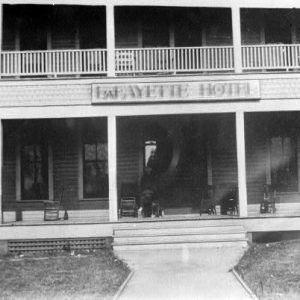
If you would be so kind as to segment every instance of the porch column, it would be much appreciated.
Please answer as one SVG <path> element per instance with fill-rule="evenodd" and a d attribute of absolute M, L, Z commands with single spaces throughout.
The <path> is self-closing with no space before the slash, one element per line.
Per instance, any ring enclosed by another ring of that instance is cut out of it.
<path fill-rule="evenodd" d="M 116 116 L 109 116 L 108 119 L 108 161 L 109 183 L 109 221 L 117 221 L 118 219 L 117 193 L 117 139 L 116 120 Z"/>
<path fill-rule="evenodd" d="M 242 58 L 241 37 L 241 32 L 240 11 L 240 7 L 236 6 L 231 7 L 232 27 L 233 40 L 234 56 L 234 68 L 236 73 L 241 73 L 242 71 Z"/>
<path fill-rule="evenodd" d="M 107 68 L 108 76 L 115 76 L 115 31 L 114 10 L 114 6 L 111 4 L 107 4 L 106 7 L 106 31 L 107 51 Z"/>
<path fill-rule="evenodd" d="M 2 121 L 0 118 L 0 224 L 4 223 L 3 222 L 3 218 L 2 203 L 2 169 L 3 161 L 2 163 L 3 157 L 3 132 Z"/>
<path fill-rule="evenodd" d="M 243 111 L 240 111 L 236 112 L 236 132 L 237 154 L 238 177 L 238 185 L 239 207 L 239 213 L 240 217 L 247 217 L 247 197 L 246 174 L 246 164 L 245 147 L 245 143 L 244 120 L 244 113 Z"/>

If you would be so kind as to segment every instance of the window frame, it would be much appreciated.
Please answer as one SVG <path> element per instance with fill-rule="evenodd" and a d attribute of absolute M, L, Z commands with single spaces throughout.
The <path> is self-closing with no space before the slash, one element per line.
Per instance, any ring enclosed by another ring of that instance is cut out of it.
<path fill-rule="evenodd" d="M 78 172 L 78 193 L 79 201 L 107 201 L 109 198 L 109 194 L 105 197 L 85 197 L 84 192 L 84 164 L 85 162 L 84 157 L 85 153 L 84 150 L 84 146 L 87 144 L 96 144 L 100 143 L 105 144 L 105 142 L 108 148 L 108 142 L 102 139 L 95 136 L 91 138 L 87 138 L 87 140 L 82 139 L 82 137 L 80 137 L 78 145 L 78 161 L 79 165 Z M 107 166 L 107 181 L 108 185 L 107 188 L 107 192 L 109 189 L 109 181 L 108 183 L 109 177 L 109 169 L 108 165 Z M 108 164 L 108 157 L 109 154 L 107 152 L 107 164 Z M 100 161 L 104 161 L 106 160 L 102 160 Z"/>
<path fill-rule="evenodd" d="M 48 171 L 46 170 L 48 177 L 48 188 L 47 193 L 48 191 L 48 197 L 44 199 L 22 199 L 22 148 L 27 144 L 29 145 L 29 143 L 24 143 L 19 142 L 17 143 L 16 152 L 16 201 L 24 203 L 25 202 L 41 202 L 49 200 L 54 200 L 53 185 L 53 153 L 51 145 L 48 143 L 43 144 L 42 142 L 37 141 L 34 143 L 30 143 L 32 144 L 41 145 L 42 147 L 46 147 L 47 151 L 47 167 Z"/>
<path fill-rule="evenodd" d="M 300 172 L 299 157 L 298 151 L 299 145 L 299 136 L 295 134 L 291 133 L 279 133 L 281 134 L 277 134 L 269 136 L 267 140 L 267 148 L 266 169 L 266 183 L 272 185 L 272 186 L 277 184 L 274 181 L 273 175 L 273 171 L 271 147 L 272 139 L 275 138 L 280 138 L 282 142 L 285 138 L 291 138 L 292 146 L 294 149 L 291 150 L 294 152 L 294 157 L 295 161 L 294 161 L 293 165 L 295 165 L 295 170 L 296 180 L 297 182 L 295 186 L 295 189 L 291 190 L 282 190 L 280 187 L 276 186 L 275 188 L 277 193 L 297 193 L 300 191 L 299 186 L 299 170 Z M 291 163 L 288 164 L 291 165 Z"/>

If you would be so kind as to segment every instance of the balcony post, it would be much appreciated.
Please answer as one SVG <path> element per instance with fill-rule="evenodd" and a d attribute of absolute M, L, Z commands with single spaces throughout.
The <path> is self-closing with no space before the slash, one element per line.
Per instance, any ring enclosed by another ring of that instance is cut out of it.
<path fill-rule="evenodd" d="M 108 116 L 108 153 L 108 165 L 109 187 L 109 221 L 118 221 L 118 216 L 117 193 L 117 135 L 116 120 L 116 116 Z"/>
<path fill-rule="evenodd" d="M 110 4 L 106 4 L 106 31 L 107 51 L 107 72 L 108 76 L 115 76 L 115 31 L 114 10 L 114 6 Z"/>
<path fill-rule="evenodd" d="M 244 112 L 239 110 L 236 114 L 236 133 L 237 155 L 238 178 L 238 187 L 239 209 L 239 217 L 247 217 L 247 196 L 246 173 L 246 166 L 245 143 L 244 120 Z"/>
<path fill-rule="evenodd" d="M 2 188 L 2 177 L 3 155 L 3 132 L 2 121 L 0 118 L 0 224 L 4 223 L 3 222 L 3 218 L 2 203 L 2 193 L 3 195 Z"/>
<path fill-rule="evenodd" d="M 231 7 L 232 25 L 233 40 L 234 56 L 234 68 L 236 73 L 241 73 L 242 71 L 242 58 L 241 37 L 241 32 L 240 11 L 240 7 L 236 6 Z"/>

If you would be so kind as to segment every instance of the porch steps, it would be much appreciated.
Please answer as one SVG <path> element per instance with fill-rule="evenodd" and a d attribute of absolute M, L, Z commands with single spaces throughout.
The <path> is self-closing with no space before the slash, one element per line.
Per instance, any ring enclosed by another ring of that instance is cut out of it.
<path fill-rule="evenodd" d="M 198 222 L 196 226 L 191 227 L 185 226 L 184 222 L 180 222 L 182 227 L 175 226 L 171 227 L 169 226 L 173 224 L 163 223 L 156 224 L 154 228 L 150 222 L 145 224 L 139 224 L 136 228 L 132 227 L 126 228 L 118 228 L 114 229 L 114 236 L 113 247 L 115 251 L 130 250 L 155 249 L 190 247 L 230 246 L 236 246 L 247 247 L 247 243 L 246 232 L 243 226 L 237 224 L 217 225 L 209 225 Z"/>

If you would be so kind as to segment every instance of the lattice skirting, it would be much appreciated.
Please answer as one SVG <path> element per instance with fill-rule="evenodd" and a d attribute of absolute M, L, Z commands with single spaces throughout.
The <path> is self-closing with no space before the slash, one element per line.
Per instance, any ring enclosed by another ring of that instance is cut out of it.
<path fill-rule="evenodd" d="M 94 250 L 107 248 L 111 248 L 112 237 L 101 237 L 97 238 L 87 238 L 65 239 L 48 239 L 26 240 L 8 240 L 8 252 L 12 254 L 29 253 L 54 252 L 60 252 L 76 250 Z"/>

